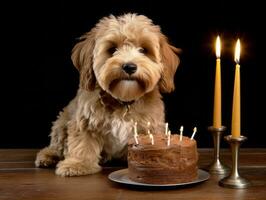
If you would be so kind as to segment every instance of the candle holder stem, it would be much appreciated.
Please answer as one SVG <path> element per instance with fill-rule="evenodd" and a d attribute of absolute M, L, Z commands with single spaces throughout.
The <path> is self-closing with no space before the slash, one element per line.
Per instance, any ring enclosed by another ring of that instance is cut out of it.
<path fill-rule="evenodd" d="M 241 143 L 247 139 L 246 137 L 242 136 L 241 136 L 238 138 L 234 138 L 230 135 L 229 135 L 225 137 L 225 140 L 230 144 L 232 155 L 232 169 L 230 175 L 227 177 L 226 177 L 219 181 L 219 185 L 224 187 L 235 188 L 247 188 L 250 184 L 250 182 L 246 179 L 240 176 L 238 172 L 239 156 L 239 151 Z"/>
<path fill-rule="evenodd" d="M 226 129 L 225 125 L 219 128 L 214 128 L 213 126 L 209 126 L 211 127 L 208 127 L 208 131 L 212 133 L 213 140 L 214 144 L 214 158 L 212 162 L 207 168 L 208 171 L 212 174 L 226 174 L 229 172 L 229 168 L 220 161 L 220 145 L 221 137 L 223 133 Z"/>

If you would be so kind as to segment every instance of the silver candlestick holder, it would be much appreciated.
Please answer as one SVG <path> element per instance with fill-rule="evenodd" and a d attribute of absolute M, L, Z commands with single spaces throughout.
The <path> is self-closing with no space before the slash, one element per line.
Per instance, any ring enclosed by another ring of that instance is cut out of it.
<path fill-rule="evenodd" d="M 226 128 L 225 126 L 222 126 L 218 128 L 212 127 L 214 126 L 209 126 L 208 129 L 209 132 L 211 132 L 213 138 L 214 146 L 214 158 L 212 162 L 207 168 L 208 171 L 212 174 L 219 174 L 221 175 L 226 174 L 229 172 L 229 168 L 220 161 L 220 143 L 222 134 L 225 132 Z"/>
<path fill-rule="evenodd" d="M 246 179 L 240 176 L 238 172 L 239 158 L 239 152 L 240 146 L 246 139 L 247 141 L 247 137 L 243 136 L 241 136 L 237 138 L 233 138 L 232 135 L 229 135 L 224 137 L 226 141 L 230 144 L 232 155 L 232 169 L 230 175 L 227 177 L 226 177 L 219 181 L 219 185 L 224 187 L 235 188 L 247 188 L 250 184 L 250 182 Z"/>

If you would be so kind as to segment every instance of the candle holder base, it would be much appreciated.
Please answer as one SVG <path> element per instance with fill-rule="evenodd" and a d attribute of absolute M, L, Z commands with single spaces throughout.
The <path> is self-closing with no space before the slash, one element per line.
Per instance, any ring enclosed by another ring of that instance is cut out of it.
<path fill-rule="evenodd" d="M 212 163 L 208 166 L 207 166 L 206 170 L 210 171 L 209 172 L 209 173 L 214 174 L 221 175 L 228 174 L 230 172 L 230 168 L 227 166 L 223 164 L 218 160 L 219 161 L 216 161 Z"/>
<path fill-rule="evenodd" d="M 229 167 L 223 164 L 220 160 L 220 142 L 222 134 L 225 132 L 226 128 L 225 126 L 221 126 L 220 128 L 216 128 L 212 126 L 209 126 L 208 129 L 209 133 L 210 131 L 213 137 L 214 147 L 214 158 L 212 162 L 206 169 L 207 170 L 212 174 L 220 174 L 218 175 L 228 174 L 230 169 Z"/>
<path fill-rule="evenodd" d="M 239 150 L 241 143 L 245 141 L 247 139 L 245 136 L 241 136 L 237 138 L 233 138 L 232 135 L 227 135 L 229 136 L 225 136 L 225 139 L 230 145 L 232 153 L 232 169 L 230 175 L 227 177 L 226 177 L 219 181 L 219 185 L 223 187 L 236 188 L 236 189 L 247 188 L 249 185 L 250 187 L 250 182 L 246 179 L 240 176 L 238 172 L 238 166 L 239 162 L 238 160 L 239 154 Z"/>
<path fill-rule="evenodd" d="M 219 184 L 220 186 L 225 187 L 239 189 L 244 188 L 248 188 L 246 187 L 250 186 L 250 182 L 246 179 L 242 177 L 227 177 L 223 179 L 219 182 Z"/>

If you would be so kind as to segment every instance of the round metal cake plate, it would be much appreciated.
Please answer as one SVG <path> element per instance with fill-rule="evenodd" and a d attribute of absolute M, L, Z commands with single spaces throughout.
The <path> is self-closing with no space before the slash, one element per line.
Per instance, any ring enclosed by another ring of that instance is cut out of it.
<path fill-rule="evenodd" d="M 120 169 L 122 170 L 115 171 L 109 174 L 108 177 L 111 181 L 127 185 L 135 186 L 152 187 L 166 187 L 164 188 L 171 187 L 175 187 L 182 186 L 199 183 L 205 181 L 209 179 L 210 175 L 209 173 L 203 170 L 199 169 L 198 170 L 198 178 L 195 180 L 190 182 L 186 182 L 173 184 L 151 184 L 135 182 L 129 179 L 128 174 L 128 169 Z"/>

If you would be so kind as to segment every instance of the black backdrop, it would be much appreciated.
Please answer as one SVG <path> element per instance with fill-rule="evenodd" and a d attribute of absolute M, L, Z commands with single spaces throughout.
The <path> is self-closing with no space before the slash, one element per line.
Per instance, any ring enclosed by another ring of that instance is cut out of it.
<path fill-rule="evenodd" d="M 215 63 L 214 45 L 216 36 L 220 34 L 223 46 L 222 53 L 222 60 L 223 124 L 230 129 L 231 123 L 231 109 L 233 88 L 234 66 L 233 58 L 235 42 L 238 36 L 241 40 L 242 48 L 241 58 L 242 104 L 242 134 L 248 136 L 248 141 L 242 146 L 247 147 L 266 147 L 265 139 L 264 114 L 265 107 L 263 97 L 265 90 L 264 84 L 265 32 L 264 11 L 260 1 L 245 2 L 229 1 L 177 1 L 171 0 L 157 1 L 139 0 L 131 1 L 113 0 L 101 1 L 66 1 L 52 2 L 44 1 L 24 2 L 20 1 L 12 2 L 1 8 L 8 12 L 2 16 L 1 30 L 2 48 L 1 59 L 1 102 L 1 148 L 39 148 L 48 144 L 50 128 L 58 113 L 75 95 L 78 85 L 79 74 L 72 64 L 70 58 L 71 49 L 77 41 L 76 39 L 94 26 L 101 17 L 111 14 L 116 15 L 131 12 L 147 15 L 157 24 L 161 26 L 163 32 L 168 36 L 171 43 L 184 50 L 180 56 L 181 64 L 178 69 L 175 78 L 176 89 L 174 93 L 164 96 L 166 107 L 166 120 L 170 123 L 170 127 L 175 133 L 181 125 L 185 126 L 184 134 L 190 136 L 194 125 L 198 127 L 197 139 L 199 147 L 212 147 L 212 138 L 206 129 L 212 122 L 213 90 Z M 223 142 L 223 147 L 228 146 Z"/>

